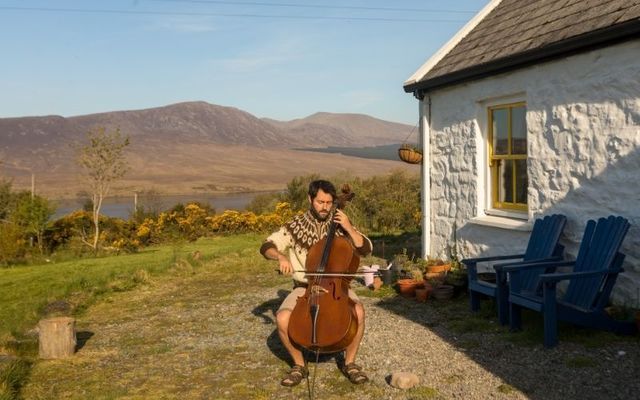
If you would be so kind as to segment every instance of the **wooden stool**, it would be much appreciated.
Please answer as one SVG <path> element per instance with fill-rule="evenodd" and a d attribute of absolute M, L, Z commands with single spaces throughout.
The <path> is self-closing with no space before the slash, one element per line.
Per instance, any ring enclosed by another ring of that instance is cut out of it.
<path fill-rule="evenodd" d="M 75 319 L 68 317 L 56 317 L 54 318 L 44 319 L 39 322 L 39 357 L 43 359 L 54 359 L 70 357 L 74 354 L 76 345 Z"/>

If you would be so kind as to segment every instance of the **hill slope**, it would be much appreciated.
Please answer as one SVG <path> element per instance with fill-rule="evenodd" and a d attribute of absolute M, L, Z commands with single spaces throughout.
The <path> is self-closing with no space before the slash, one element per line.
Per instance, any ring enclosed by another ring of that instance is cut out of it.
<path fill-rule="evenodd" d="M 30 185 L 31 173 L 35 174 L 39 192 L 56 197 L 72 197 L 83 187 L 75 161 L 76 154 L 73 145 L 82 141 L 88 131 L 96 127 L 119 128 L 131 138 L 128 158 L 133 169 L 115 189 L 114 193 L 153 188 L 166 194 L 186 194 L 198 191 L 279 190 L 294 176 L 314 172 L 329 174 L 348 171 L 358 175 L 370 175 L 405 166 L 396 161 L 367 160 L 339 155 L 312 153 L 295 149 L 326 146 L 360 147 L 396 143 L 400 142 L 410 130 L 411 126 L 379 120 L 365 115 L 320 113 L 292 121 L 280 121 L 258 118 L 240 109 L 199 102 L 187 102 L 149 109 L 100 113 L 73 117 L 47 116 L 0 119 L 0 159 L 3 163 L 0 175 L 11 177 L 16 187 L 25 188 Z"/>

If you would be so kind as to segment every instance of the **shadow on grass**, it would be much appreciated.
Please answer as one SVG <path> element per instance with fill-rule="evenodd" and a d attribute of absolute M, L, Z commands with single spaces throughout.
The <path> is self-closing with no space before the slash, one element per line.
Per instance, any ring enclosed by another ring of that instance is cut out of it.
<path fill-rule="evenodd" d="M 278 297 L 273 299 L 268 300 L 257 306 L 252 310 L 252 314 L 262 319 L 264 324 L 275 324 L 275 315 L 280 305 L 291 291 L 281 289 L 277 292 Z"/>
<path fill-rule="evenodd" d="M 84 347 L 89 340 L 90 338 L 94 336 L 94 333 L 90 331 L 78 331 L 76 334 L 76 347 L 75 351 L 77 352 Z"/>
<path fill-rule="evenodd" d="M 270 299 L 258 305 L 252 310 L 252 314 L 262 320 L 263 324 L 276 326 L 275 315 L 280 305 L 291 291 L 282 289 L 277 292 L 278 298 Z M 276 327 L 268 337 L 267 336 L 266 343 L 268 348 L 275 356 L 284 361 L 290 363 L 290 358 L 286 350 L 281 343 Z"/>

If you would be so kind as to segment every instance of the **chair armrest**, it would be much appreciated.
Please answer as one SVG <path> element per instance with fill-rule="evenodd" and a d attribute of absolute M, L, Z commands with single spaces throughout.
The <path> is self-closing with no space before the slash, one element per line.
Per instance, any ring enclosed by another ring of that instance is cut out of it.
<path fill-rule="evenodd" d="M 475 264 L 479 262 L 494 261 L 513 259 L 522 258 L 524 257 L 524 254 L 517 254 L 515 255 L 494 256 L 486 257 L 474 258 L 464 259 L 460 262 L 466 265 L 469 264 Z"/>
<path fill-rule="evenodd" d="M 556 282 L 556 283 L 563 280 L 576 279 L 587 278 L 600 275 L 607 274 L 612 274 L 624 272 L 624 268 L 614 268 L 612 269 L 608 269 L 593 271 L 573 272 L 563 273 L 559 273 L 541 274 L 539 278 L 541 282 L 545 283 Z"/>
<path fill-rule="evenodd" d="M 554 256 L 550 257 L 541 259 L 530 260 L 506 263 L 502 263 L 493 265 L 493 267 L 497 272 L 501 271 L 506 272 L 504 268 L 511 266 L 515 267 L 522 266 L 528 264 L 547 262 L 554 262 L 555 265 L 557 262 L 562 260 L 562 256 Z"/>
<path fill-rule="evenodd" d="M 524 257 L 524 254 L 516 254 L 512 255 L 496 256 L 465 259 L 460 262 L 465 265 L 467 269 L 468 273 L 469 281 L 477 281 L 477 263 L 480 262 L 494 261 L 514 259 L 520 259 Z"/>
<path fill-rule="evenodd" d="M 540 268 L 542 263 L 545 268 L 558 267 L 558 262 L 563 260 L 561 256 L 554 256 L 547 258 L 539 259 L 508 263 L 495 264 L 493 267 L 496 272 L 496 280 L 506 285 L 508 272 L 516 272 L 520 270 L 524 270 L 534 268 L 534 263 L 536 268 Z"/>
<path fill-rule="evenodd" d="M 501 271 L 508 273 L 518 273 L 516 272 L 537 268 L 560 267 L 572 266 L 575 265 L 575 261 L 543 261 L 545 262 L 527 263 L 503 267 Z"/>

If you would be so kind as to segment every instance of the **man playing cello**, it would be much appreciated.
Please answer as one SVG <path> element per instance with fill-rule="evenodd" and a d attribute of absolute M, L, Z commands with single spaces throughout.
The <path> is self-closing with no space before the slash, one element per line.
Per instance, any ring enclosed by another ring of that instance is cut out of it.
<path fill-rule="evenodd" d="M 311 247 L 326 236 L 331 222 L 330 217 L 332 208 L 337 198 L 336 190 L 333 184 L 324 180 L 317 180 L 310 183 L 308 192 L 309 210 L 295 217 L 269 236 L 260 248 L 261 254 L 267 259 L 278 261 L 280 273 L 293 276 L 294 289 L 285 299 L 276 313 L 276 318 L 279 337 L 292 359 L 293 366 L 287 375 L 282 379 L 281 384 L 285 386 L 294 386 L 300 383 L 308 374 L 303 354 L 291 341 L 288 334 L 290 317 L 298 298 L 306 293 L 307 279 L 304 272 L 307 253 Z M 357 317 L 358 329 L 354 338 L 345 350 L 343 372 L 353 384 L 365 383 L 369 378 L 355 362 L 356 355 L 364 332 L 364 308 L 354 292 L 349 288 L 349 296 L 355 303 L 355 312 Z M 348 238 L 356 253 L 363 256 L 372 252 L 372 244 L 370 240 L 353 227 L 347 215 L 341 209 L 336 209 L 333 220 L 338 226 L 336 235 Z"/>

